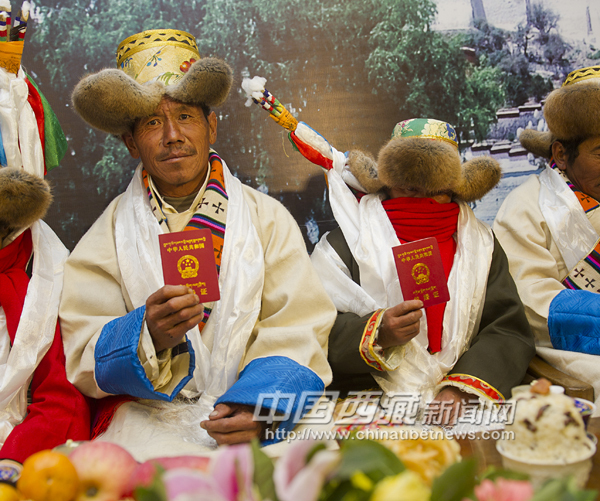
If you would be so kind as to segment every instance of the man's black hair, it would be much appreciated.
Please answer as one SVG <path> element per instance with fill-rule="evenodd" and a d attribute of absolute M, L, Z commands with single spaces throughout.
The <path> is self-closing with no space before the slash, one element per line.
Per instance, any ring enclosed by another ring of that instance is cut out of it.
<path fill-rule="evenodd" d="M 198 106 L 200 106 L 205 117 L 208 121 L 208 116 L 210 115 L 211 111 L 210 107 L 205 104 L 201 104 Z"/>
<path fill-rule="evenodd" d="M 588 138 L 582 137 L 578 137 L 570 140 L 556 140 L 564 147 L 567 165 L 572 166 L 579 154 L 579 145 Z"/>

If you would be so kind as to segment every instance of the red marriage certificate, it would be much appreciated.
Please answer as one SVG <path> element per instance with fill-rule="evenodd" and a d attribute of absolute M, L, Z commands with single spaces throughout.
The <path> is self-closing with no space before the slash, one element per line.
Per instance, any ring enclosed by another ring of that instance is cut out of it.
<path fill-rule="evenodd" d="M 436 239 L 432 237 L 392 247 L 404 300 L 421 300 L 426 307 L 449 301 L 449 294 L 446 277 Z"/>
<path fill-rule="evenodd" d="M 212 302 L 220 299 L 220 293 L 211 232 L 207 229 L 199 229 L 159 235 L 159 240 L 165 285 L 184 285 L 194 290 L 202 303 Z"/>

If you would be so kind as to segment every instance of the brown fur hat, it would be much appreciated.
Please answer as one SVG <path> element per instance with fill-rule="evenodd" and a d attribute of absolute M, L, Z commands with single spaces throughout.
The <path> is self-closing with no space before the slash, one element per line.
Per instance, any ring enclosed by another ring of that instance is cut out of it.
<path fill-rule="evenodd" d="M 551 156 L 551 147 L 556 138 L 552 132 L 540 132 L 530 129 L 524 129 L 519 136 L 519 140 L 522 146 L 527 150 L 537 156 L 549 159 Z"/>
<path fill-rule="evenodd" d="M 347 163 L 352 173 L 369 193 L 377 192 L 383 186 L 413 189 L 429 195 L 447 192 L 467 202 L 479 200 L 498 183 L 501 177 L 501 170 L 497 161 L 488 156 L 475 157 L 461 166 L 461 160 L 456 146 L 447 140 L 413 135 L 408 137 L 396 136 L 380 149 L 377 163 L 362 152 L 349 152 Z M 372 165 L 364 161 L 364 157 L 370 158 Z"/>
<path fill-rule="evenodd" d="M 142 117 L 150 115 L 158 106 L 164 93 L 164 86 L 157 81 L 143 86 L 121 71 L 116 69 L 106 69 L 97 73 L 86 76 L 77 85 L 72 94 L 72 102 L 77 113 L 92 126 L 101 130 L 112 134 L 121 135 L 131 130 L 136 119 Z"/>
<path fill-rule="evenodd" d="M 546 158 L 550 158 L 552 143 L 557 140 L 585 139 L 592 136 L 600 135 L 600 65 L 577 70 L 569 74 L 562 87 L 551 92 L 544 105 L 544 115 L 550 132 L 540 132 L 533 130 L 524 130 L 519 139 L 523 147 L 534 154 Z"/>
<path fill-rule="evenodd" d="M 27 228 L 36 221 L 44 217 L 52 200 L 50 188 L 46 181 L 21 169 L 4 167 L 0 169 L 0 228 L 11 229 Z"/>
<path fill-rule="evenodd" d="M 457 149 L 452 145 L 444 141 L 412 137 L 391 139 L 380 151 L 378 158 L 378 171 L 379 177 L 386 186 L 416 189 L 428 194 L 435 194 L 446 190 L 457 185 L 460 178 L 460 158 Z"/>
<path fill-rule="evenodd" d="M 358 150 L 351 150 L 348 154 L 347 163 L 350 167 L 351 171 L 368 193 L 375 193 L 384 187 L 383 182 L 378 178 L 377 163 L 373 157 L 368 153 Z"/>
<path fill-rule="evenodd" d="M 184 32 L 173 30 L 149 30 L 132 36 L 120 43 L 117 55 L 117 61 L 120 69 L 106 69 L 83 78 L 73 90 L 72 99 L 75 110 L 84 120 L 94 127 L 117 136 L 130 131 L 136 119 L 150 115 L 156 110 L 163 96 L 167 96 L 179 102 L 210 107 L 219 106 L 226 100 L 233 82 L 232 70 L 225 62 L 215 58 L 200 58 L 194 37 Z"/>

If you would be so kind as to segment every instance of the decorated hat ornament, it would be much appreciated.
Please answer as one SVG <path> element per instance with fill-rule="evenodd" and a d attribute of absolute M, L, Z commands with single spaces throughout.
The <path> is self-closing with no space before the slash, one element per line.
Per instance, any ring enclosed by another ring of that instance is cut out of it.
<path fill-rule="evenodd" d="M 585 139 L 592 136 L 600 135 L 600 65 L 578 69 L 570 73 L 561 87 L 550 93 L 544 105 L 544 115 L 549 131 L 544 133 L 529 129 L 524 130 L 519 137 L 522 146 L 535 155 L 545 158 L 550 158 L 552 143 L 556 140 L 570 141 L 576 139 Z"/>
<path fill-rule="evenodd" d="M 398 138 L 407 138 L 412 137 L 432 139 L 442 140 L 447 142 L 458 149 L 457 135 L 455 129 L 450 124 L 438 120 L 430 119 L 414 118 L 416 119 L 405 120 L 397 123 L 392 132 L 391 139 Z"/>
<path fill-rule="evenodd" d="M 453 126 L 445 122 L 427 118 L 414 118 L 400 122 L 394 127 L 390 141 L 380 149 L 377 161 L 371 159 L 372 164 L 368 165 L 369 156 L 363 153 L 347 156 L 350 169 L 357 179 L 365 186 L 377 179 L 386 187 L 393 187 L 413 190 L 429 195 L 447 193 L 468 202 L 480 199 L 498 183 L 501 177 L 501 170 L 498 162 L 488 156 L 475 157 L 461 165 L 456 132 Z"/>
<path fill-rule="evenodd" d="M 131 130 L 136 120 L 154 113 L 164 95 L 179 102 L 210 107 L 221 105 L 227 99 L 232 83 L 232 70 L 225 62 L 215 58 L 202 58 L 199 54 L 195 38 L 190 34 L 179 30 L 164 29 L 160 30 L 148 30 L 128 37 L 119 44 L 116 56 L 118 69 L 105 69 L 85 77 L 78 83 L 73 92 L 72 99 L 76 112 L 93 127 L 118 136 Z"/>

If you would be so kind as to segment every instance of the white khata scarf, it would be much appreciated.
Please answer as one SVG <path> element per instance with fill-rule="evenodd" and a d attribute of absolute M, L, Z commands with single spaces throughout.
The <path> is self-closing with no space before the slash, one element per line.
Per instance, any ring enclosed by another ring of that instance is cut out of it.
<path fill-rule="evenodd" d="M 430 402 L 437 392 L 437 386 L 463 353 L 467 350 L 478 327 L 483 307 L 493 247 L 493 235 L 488 225 L 477 220 L 471 209 L 464 203 L 460 203 L 457 239 L 458 243 L 453 266 L 448 281 L 450 296 L 443 319 L 442 351 L 431 355 L 428 351 L 427 325 L 425 314 L 421 320 L 420 334 L 404 346 L 395 358 L 399 363 L 397 370 L 378 373 L 374 377 L 384 392 L 404 392 L 421 393 L 424 402 Z M 359 203 L 340 175 L 344 160 L 343 155 L 334 161 L 334 168 L 328 171 L 329 192 L 333 212 L 360 270 L 360 286 L 351 279 L 348 271 L 325 237 L 317 244 L 311 258 L 321 277 L 323 284 L 340 312 L 350 312 L 363 316 L 378 309 L 390 307 L 400 303 L 403 299 L 391 248 L 400 243 L 381 203 L 382 194 L 371 194 L 363 196 Z"/>
<path fill-rule="evenodd" d="M 233 176 L 223 161 L 223 171 L 226 189 L 229 197 L 224 245 L 219 278 L 221 299 L 215 303 L 212 312 L 204 329 L 204 333 L 211 332 L 214 340 L 212 352 L 205 346 L 197 326 L 186 334 L 193 347 L 196 361 L 193 378 L 180 393 L 183 397 L 200 399 L 193 405 L 193 424 L 201 436 L 199 440 L 210 447 L 215 443 L 198 425 L 199 421 L 206 419 L 213 409 L 214 402 L 230 388 L 237 379 L 238 369 L 251 333 L 260 312 L 262 291 L 264 283 L 264 253 L 249 210 L 244 198 L 240 181 Z M 152 211 L 142 177 L 142 166 L 140 165 L 116 210 L 115 217 L 115 238 L 120 271 L 122 275 L 123 285 L 135 308 L 145 305 L 147 297 L 164 285 L 158 238 L 163 231 Z M 160 402 L 159 407 L 177 409 L 177 404 Z"/>
<path fill-rule="evenodd" d="M 549 166 L 539 175 L 540 189 L 538 202 L 543 216 L 546 221 L 553 239 L 557 246 L 570 273 L 581 260 L 585 259 L 598 243 L 599 236 L 588 219 L 576 195 L 557 171 Z"/>
<path fill-rule="evenodd" d="M 0 448 L 14 427 L 25 419 L 27 406 L 27 393 L 31 379 L 36 368 L 49 349 L 54 339 L 58 314 L 58 309 L 63 283 L 64 265 L 69 253 L 62 243 L 46 223 L 40 220 L 34 223 L 31 227 L 34 255 L 32 276 L 28 286 L 24 305 L 13 346 L 11 348 L 3 310 L 0 306 L 0 338 L 8 343 L 0 362 Z"/>

